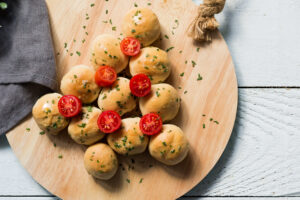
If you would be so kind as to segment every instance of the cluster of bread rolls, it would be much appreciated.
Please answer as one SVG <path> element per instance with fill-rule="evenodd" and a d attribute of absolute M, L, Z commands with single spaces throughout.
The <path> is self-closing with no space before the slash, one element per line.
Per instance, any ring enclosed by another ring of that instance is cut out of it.
<path fill-rule="evenodd" d="M 122 26 L 124 35 L 134 37 L 139 40 L 143 47 L 137 56 L 131 57 L 124 55 L 120 48 L 120 43 L 118 39 L 111 35 L 100 35 L 94 39 L 90 49 L 90 66 L 86 65 L 78 65 L 73 67 L 66 73 L 62 79 L 60 88 L 63 95 L 73 95 L 79 98 L 84 105 L 80 114 L 70 119 L 63 117 L 57 110 L 57 101 L 63 96 L 57 93 L 48 94 L 40 98 L 34 106 L 32 112 L 35 120 L 41 129 L 53 134 L 57 134 L 62 130 L 68 126 L 68 132 L 70 136 L 76 143 L 86 145 L 92 145 L 87 148 L 84 157 L 84 164 L 87 172 L 96 178 L 106 180 L 114 176 L 118 167 L 118 161 L 115 153 L 123 155 L 134 155 L 142 153 L 148 148 L 151 156 L 157 160 L 167 165 L 175 165 L 182 161 L 188 153 L 189 149 L 188 141 L 182 130 L 177 126 L 169 124 L 165 124 L 159 134 L 151 136 L 144 135 L 139 127 L 140 117 L 129 115 L 138 105 L 142 115 L 154 112 L 159 114 L 163 122 L 167 122 L 175 118 L 180 107 L 180 98 L 175 88 L 169 84 L 163 82 L 167 79 L 171 72 L 171 68 L 167 53 L 166 51 L 150 45 L 160 37 L 160 26 L 158 18 L 150 9 L 144 8 L 134 8 L 126 14 Z M 138 98 L 132 95 L 129 85 L 129 79 L 122 77 L 118 77 L 111 87 L 100 88 L 95 81 L 95 71 L 105 65 L 111 66 L 118 73 L 122 72 L 128 65 L 131 76 L 142 73 L 150 77 L 152 85 L 150 94 L 144 97 Z M 106 135 L 107 144 L 97 142 L 104 138 L 106 134 L 101 132 L 97 126 L 97 119 L 102 112 L 108 110 L 112 110 L 117 112 L 122 116 L 127 113 L 130 117 L 122 119 L 122 124 L 120 129 L 113 133 Z M 98 107 L 85 105 L 92 103 L 97 100 Z"/>

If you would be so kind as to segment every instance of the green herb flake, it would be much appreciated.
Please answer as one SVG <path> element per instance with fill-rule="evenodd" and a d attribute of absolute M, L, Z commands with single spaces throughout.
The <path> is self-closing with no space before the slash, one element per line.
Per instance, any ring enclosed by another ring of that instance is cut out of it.
<path fill-rule="evenodd" d="M 130 183 L 130 179 L 126 179 L 127 182 Z"/>
<path fill-rule="evenodd" d="M 166 146 L 167 146 L 166 142 L 162 142 L 163 145 Z"/>
<path fill-rule="evenodd" d="M 132 28 L 131 33 L 135 33 L 136 31 L 137 30 L 133 29 Z"/>
<path fill-rule="evenodd" d="M 183 51 L 181 50 L 179 51 L 180 55 Z"/>
<path fill-rule="evenodd" d="M 26 131 L 29 132 L 30 130 L 30 128 L 26 128 Z"/>
<path fill-rule="evenodd" d="M 44 135 L 45 133 L 45 131 L 41 131 L 40 134 L 40 135 Z"/>
<path fill-rule="evenodd" d="M 170 151 L 172 154 L 175 153 L 175 149 L 174 149 Z"/>
<path fill-rule="evenodd" d="M 198 52 L 199 52 L 200 48 L 199 47 L 195 50 Z"/>
<path fill-rule="evenodd" d="M 76 54 L 79 56 L 81 56 L 81 53 L 78 51 L 76 51 Z"/>
<path fill-rule="evenodd" d="M 93 107 L 92 106 L 88 106 L 87 109 L 88 112 L 92 112 Z"/>
<path fill-rule="evenodd" d="M 86 26 L 83 26 L 83 29 L 86 29 Z"/>
<path fill-rule="evenodd" d="M 67 43 L 64 43 L 64 48 L 67 48 Z"/>
<path fill-rule="evenodd" d="M 89 6 L 94 7 L 96 5 L 93 3 Z"/>
<path fill-rule="evenodd" d="M 196 62 L 192 60 L 191 62 L 194 68 L 196 66 Z"/>
<path fill-rule="evenodd" d="M 101 21 L 104 23 L 108 23 L 108 21 Z"/>
<path fill-rule="evenodd" d="M 168 35 L 164 35 L 165 38 L 168 39 L 169 39 Z"/>
<path fill-rule="evenodd" d="M 60 154 L 58 157 L 60 159 L 64 158 L 62 157 L 64 156 Z"/>
<path fill-rule="evenodd" d="M 134 3 L 134 7 L 138 7 L 137 3 Z"/>
<path fill-rule="evenodd" d="M 109 19 L 109 22 L 112 26 L 112 21 L 113 20 Z"/>
<path fill-rule="evenodd" d="M 139 136 L 140 141 L 143 142 L 144 140 L 144 136 L 142 135 L 143 136 Z"/>
<path fill-rule="evenodd" d="M 87 123 L 84 123 L 76 125 L 81 128 L 85 128 L 86 124 Z"/>
<path fill-rule="evenodd" d="M 160 95 L 160 94 L 157 90 L 156 92 L 156 96 L 159 97 Z"/>
<path fill-rule="evenodd" d="M 185 94 L 189 91 L 184 91 L 184 95 Z"/>
<path fill-rule="evenodd" d="M 213 121 L 213 118 L 210 118 L 210 121 Z"/>
<path fill-rule="evenodd" d="M 74 78 L 77 79 L 77 75 L 75 74 L 74 73 Z"/>
<path fill-rule="evenodd" d="M 219 124 L 219 122 L 215 120 L 214 123 Z"/>
<path fill-rule="evenodd" d="M 143 181 L 143 178 L 141 178 L 139 182 L 140 183 L 144 182 Z"/>
<path fill-rule="evenodd" d="M 153 5 L 149 2 L 149 3 L 146 4 L 149 6 Z"/>
<path fill-rule="evenodd" d="M 203 122 L 203 129 L 205 129 L 205 124 Z"/>
<path fill-rule="evenodd" d="M 113 29 L 111 30 L 116 31 L 116 27 L 115 26 L 111 28 Z"/>
<path fill-rule="evenodd" d="M 203 78 L 198 72 L 198 76 L 197 81 L 199 81 L 203 79 Z"/>
<path fill-rule="evenodd" d="M 105 13 L 108 14 L 108 10 L 106 10 Z"/>
<path fill-rule="evenodd" d="M 175 47 L 168 47 L 170 48 L 166 49 L 166 52 L 168 52 L 174 48 Z"/>
<path fill-rule="evenodd" d="M 182 78 L 184 76 L 184 72 L 183 71 L 180 75 Z"/>
<path fill-rule="evenodd" d="M 57 146 L 56 143 L 53 143 L 53 146 L 56 147 Z"/>

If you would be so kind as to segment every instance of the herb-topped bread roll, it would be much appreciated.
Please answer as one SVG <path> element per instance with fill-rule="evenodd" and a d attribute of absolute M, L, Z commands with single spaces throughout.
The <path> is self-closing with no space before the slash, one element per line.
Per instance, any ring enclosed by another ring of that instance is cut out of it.
<path fill-rule="evenodd" d="M 158 39 L 160 35 L 160 25 L 159 21 L 157 17 L 153 11 L 147 8 L 134 8 L 127 13 L 124 18 L 122 26 L 123 33 L 127 36 L 136 38 L 141 42 L 143 46 L 147 46 L 151 45 L 154 41 Z"/>
<path fill-rule="evenodd" d="M 149 140 L 147 136 L 143 135 L 139 127 L 140 117 L 135 117 L 137 118 L 127 118 L 122 120 L 122 125 L 121 129 L 114 133 L 107 136 L 107 141 L 111 148 L 118 153 L 124 155 L 135 155 L 144 152 L 148 144 Z"/>
<path fill-rule="evenodd" d="M 148 47 L 141 49 L 141 50 L 140 54 L 130 59 L 129 68 L 130 66 L 130 72 L 132 76 L 141 73 L 148 75 L 148 76 L 153 84 L 162 82 L 167 79 L 170 74 L 171 69 L 170 68 L 170 64 L 167 53 L 164 51 L 156 47 Z"/>
<path fill-rule="evenodd" d="M 102 111 L 111 110 L 115 111 L 122 115 L 135 109 L 137 103 L 134 96 L 131 93 L 129 85 L 129 80 L 125 78 L 119 77 L 118 77 L 115 83 L 109 88 L 103 88 L 99 96 L 98 101 L 98 105 L 99 107 Z"/>
<path fill-rule="evenodd" d="M 58 108 L 58 101 L 63 96 L 57 93 L 50 93 L 52 94 L 47 94 L 39 98 L 33 107 L 32 112 L 34 118 L 38 126 L 43 130 L 55 135 L 57 134 L 67 126 L 69 122 L 69 120 L 60 114 Z"/>
<path fill-rule="evenodd" d="M 182 130 L 178 127 L 174 125 L 169 124 L 163 125 L 162 132 L 158 134 L 150 137 L 149 149 L 150 155 L 156 159 L 157 160 L 167 165 L 175 165 L 182 161 L 187 156 L 189 149 L 189 147 L 187 139 Z"/>
<path fill-rule="evenodd" d="M 66 73 L 62 79 L 60 88 L 61 88 L 62 93 L 65 95 L 73 95 L 79 98 L 82 102 L 83 103 L 90 103 L 97 99 L 97 98 L 99 94 L 100 90 L 99 86 L 95 83 L 95 71 L 91 67 L 83 65 L 79 65 L 71 68 L 71 69 L 67 74 Z"/>
<path fill-rule="evenodd" d="M 107 180 L 113 177 L 115 174 L 118 168 L 118 161 L 116 156 L 114 152 L 108 145 L 101 143 L 90 146 L 87 150 L 84 155 L 84 164 L 86 169 L 89 174 L 96 178 L 103 180 Z"/>
<path fill-rule="evenodd" d="M 102 66 L 109 66 L 115 69 L 116 72 L 118 73 L 122 71 L 127 67 L 128 63 L 128 57 L 124 54 L 122 52 L 120 48 L 120 41 L 115 37 L 111 35 L 102 34 L 104 35 L 99 35 L 93 42 L 91 48 L 91 55 L 90 60 L 95 70 Z"/>
<path fill-rule="evenodd" d="M 176 117 L 177 114 L 180 107 L 180 98 L 178 93 L 175 88 L 168 84 L 162 83 L 163 84 L 158 84 L 152 85 L 150 94 L 144 97 L 140 98 L 139 103 L 140 109 L 143 115 L 154 112 L 160 115 L 163 121 L 167 121 L 171 120 Z"/>
<path fill-rule="evenodd" d="M 68 127 L 68 132 L 71 137 L 75 142 L 79 144 L 90 145 L 98 141 L 104 137 L 104 133 L 100 132 L 99 127 L 98 129 L 97 122 L 98 118 L 101 113 L 100 109 L 90 106 L 86 106 L 88 107 L 82 107 L 82 113 L 79 115 L 73 118 L 69 126 Z"/>

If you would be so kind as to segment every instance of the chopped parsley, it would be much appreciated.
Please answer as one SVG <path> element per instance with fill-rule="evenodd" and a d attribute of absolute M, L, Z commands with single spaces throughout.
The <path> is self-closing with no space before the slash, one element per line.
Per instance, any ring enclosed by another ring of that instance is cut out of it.
<path fill-rule="evenodd" d="M 87 109 L 88 112 L 92 112 L 92 106 L 88 106 Z"/>
<path fill-rule="evenodd" d="M 191 62 L 194 68 L 196 66 L 196 62 L 192 60 Z"/>
<path fill-rule="evenodd" d="M 58 157 L 60 159 L 64 158 L 62 157 L 64 156 L 60 154 Z"/>
<path fill-rule="evenodd" d="M 215 120 L 214 123 L 219 124 L 219 122 Z"/>
<path fill-rule="evenodd" d="M 29 132 L 30 130 L 30 128 L 26 128 L 26 131 Z"/>
<path fill-rule="evenodd" d="M 131 33 L 135 33 L 136 31 L 137 30 L 133 29 L 132 28 Z"/>
<path fill-rule="evenodd" d="M 67 43 L 64 43 L 64 48 L 67 48 Z"/>
<path fill-rule="evenodd" d="M 126 179 L 127 182 L 130 183 L 130 179 Z"/>
<path fill-rule="evenodd" d="M 143 178 L 141 178 L 139 182 L 140 183 L 144 182 L 143 181 Z"/>
<path fill-rule="evenodd" d="M 76 54 L 79 56 L 81 56 L 81 53 L 78 51 L 76 51 Z"/>
<path fill-rule="evenodd" d="M 81 123 L 83 124 L 79 124 L 76 126 L 83 128 L 85 128 L 86 124 L 87 123 Z"/>
<path fill-rule="evenodd" d="M 151 5 L 150 1 L 149 3 L 147 3 L 148 6 L 152 6 Z"/>
<path fill-rule="evenodd" d="M 40 134 L 40 135 L 44 135 L 45 133 L 45 131 L 41 131 Z"/>
<path fill-rule="evenodd" d="M 203 129 L 205 129 L 205 124 L 203 122 Z"/>
<path fill-rule="evenodd" d="M 170 48 L 166 49 L 166 52 L 168 52 L 174 48 L 175 47 L 168 47 Z"/>
<path fill-rule="evenodd" d="M 189 91 L 184 91 L 184 95 L 185 94 Z"/>
<path fill-rule="evenodd" d="M 89 6 L 94 7 L 96 5 L 93 3 Z"/>
<path fill-rule="evenodd" d="M 75 73 L 74 76 L 75 80 L 77 77 L 77 75 Z"/>
<path fill-rule="evenodd" d="M 108 14 L 108 10 L 104 11 L 107 13 L 105 14 Z"/>
<path fill-rule="evenodd" d="M 160 95 L 160 94 L 157 90 L 156 92 L 156 96 L 159 97 Z"/>
<path fill-rule="evenodd" d="M 183 71 L 180 75 L 182 78 L 184 76 L 184 72 Z"/>
<path fill-rule="evenodd" d="M 114 25 L 112 28 L 113 31 L 116 31 L 116 27 Z"/>
<path fill-rule="evenodd" d="M 138 7 L 139 6 L 135 3 L 134 2 L 134 7 Z"/>
<path fill-rule="evenodd" d="M 120 146 L 116 141 L 114 144 L 114 147 L 119 148 L 121 148 L 121 144 Z"/>
<path fill-rule="evenodd" d="M 166 146 L 167 146 L 166 142 L 162 142 L 163 145 Z"/>
<path fill-rule="evenodd" d="M 199 47 L 195 50 L 197 50 L 198 53 L 200 49 Z"/>
<path fill-rule="evenodd" d="M 197 81 L 199 81 L 203 79 L 203 78 L 198 72 L 198 76 Z"/>
<path fill-rule="evenodd" d="M 84 24 L 83 29 L 86 29 L 86 26 Z"/>
<path fill-rule="evenodd" d="M 143 142 L 144 140 L 144 136 L 142 135 L 143 136 L 139 136 L 140 141 Z"/>
<path fill-rule="evenodd" d="M 168 35 L 164 35 L 165 38 L 168 39 L 169 39 Z"/>

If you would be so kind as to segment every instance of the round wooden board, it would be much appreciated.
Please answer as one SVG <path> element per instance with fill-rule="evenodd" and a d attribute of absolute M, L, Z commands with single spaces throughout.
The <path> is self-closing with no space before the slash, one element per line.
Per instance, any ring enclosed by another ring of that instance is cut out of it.
<path fill-rule="evenodd" d="M 127 11 L 134 7 L 135 2 L 139 7 L 149 7 L 158 15 L 162 29 L 161 40 L 154 44 L 163 49 L 175 47 L 168 52 L 172 65 L 171 77 L 166 81 L 177 87 L 182 99 L 181 109 L 176 119 L 172 121 L 183 129 L 188 138 L 191 147 L 189 155 L 183 162 L 176 166 L 166 166 L 157 162 L 149 156 L 147 151 L 142 155 L 131 157 L 118 157 L 124 168 L 120 167 L 114 178 L 108 181 L 101 181 L 93 179 L 84 169 L 83 158 L 85 147 L 74 143 L 65 132 L 58 136 L 40 135 L 40 131 L 33 119 L 29 117 L 7 135 L 8 140 L 17 157 L 34 179 L 49 191 L 63 199 L 75 200 L 100 199 L 175 199 L 186 193 L 202 180 L 217 162 L 225 148 L 231 134 L 236 115 L 238 93 L 236 77 L 231 56 L 226 44 L 219 32 L 215 34 L 212 43 L 202 44 L 195 43 L 185 35 L 187 27 L 197 12 L 197 6 L 190 0 L 161 0 L 153 1 L 137 0 L 133 1 L 125 0 L 94 1 L 90 0 L 47 0 L 54 43 L 57 62 L 57 70 L 58 80 L 75 64 L 89 64 L 88 57 L 88 50 L 92 40 L 99 34 L 107 33 L 119 36 L 120 32 L 120 22 Z M 197 82 L 198 74 L 202 76 L 203 80 Z M 217 120 L 219 124 L 212 122 L 210 118 Z M 164 35 L 168 35 L 169 39 L 165 39 Z M 80 57 L 75 51 L 81 52 Z M 197 64 L 193 67 L 192 60 Z M 178 75 L 184 72 L 184 77 Z M 130 178 L 130 184 L 125 180 Z M 111 30 L 115 25 L 116 31 Z M 63 155 L 62 160 L 57 157 Z M 142 177 L 144 182 L 139 183 Z M 112 24 L 108 23 L 111 18 Z M 64 48 L 66 42 L 68 47 Z M 174 21 L 178 19 L 178 24 Z M 30 131 L 25 130 L 29 127 Z"/>

